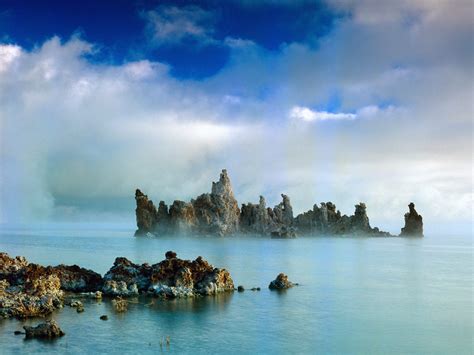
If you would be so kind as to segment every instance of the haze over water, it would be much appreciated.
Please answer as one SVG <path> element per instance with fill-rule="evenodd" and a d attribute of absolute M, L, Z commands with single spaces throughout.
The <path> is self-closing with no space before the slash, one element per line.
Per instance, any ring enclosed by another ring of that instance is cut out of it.
<path fill-rule="evenodd" d="M 358 354 L 379 353 L 390 354 L 407 353 L 470 354 L 473 350 L 473 237 L 457 235 L 427 236 L 423 238 L 373 238 L 305 237 L 287 240 L 279 240 L 257 237 L 239 237 L 217 238 L 173 236 L 154 238 L 132 238 L 133 230 L 1 230 L 0 249 L 12 255 L 25 255 L 30 262 L 55 265 L 60 263 L 77 264 L 104 274 L 112 265 L 116 256 L 124 256 L 137 263 L 162 261 L 167 250 L 176 251 L 179 257 L 193 259 L 200 255 L 217 267 L 226 267 L 230 272 L 236 285 L 245 285 L 246 292 L 189 300 L 156 301 L 149 306 L 150 298 L 138 298 L 139 304 L 130 304 L 128 313 L 116 314 L 107 300 L 101 302 L 85 301 L 85 313 L 77 314 L 74 309 L 67 307 L 53 314 L 67 335 L 54 342 L 24 341 L 22 337 L 12 335 L 25 324 L 17 320 L 0 320 L 0 347 L 2 353 L 117 353 L 158 352 L 191 353 L 289 353 L 343 353 Z M 279 272 L 283 272 L 300 285 L 284 292 L 271 292 L 266 286 Z M 160 346 L 160 338 L 170 336 L 172 344 Z M 103 314 L 108 314 L 109 320 L 105 322 L 98 319 Z M 261 287 L 261 292 L 249 291 L 253 287 Z M 28 320 L 27 324 L 36 324 L 39 320 Z"/>

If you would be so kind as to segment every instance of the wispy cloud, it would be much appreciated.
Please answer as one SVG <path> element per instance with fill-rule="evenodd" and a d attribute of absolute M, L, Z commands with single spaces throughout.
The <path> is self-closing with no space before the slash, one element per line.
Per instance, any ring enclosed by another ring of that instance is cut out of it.
<path fill-rule="evenodd" d="M 358 117 L 354 114 L 350 113 L 333 113 L 325 111 L 319 111 L 311 110 L 310 108 L 301 106 L 295 106 L 291 109 L 289 114 L 290 118 L 299 119 L 308 122 L 316 121 L 337 120 L 352 120 Z"/>
<path fill-rule="evenodd" d="M 195 40 L 198 45 L 206 45 L 216 42 L 213 38 L 215 14 L 193 5 L 180 7 L 165 5 L 161 5 L 155 9 L 143 13 L 143 16 L 147 22 L 147 31 L 153 44 L 158 46 L 163 45 L 169 45 L 182 43 L 186 40 Z"/>

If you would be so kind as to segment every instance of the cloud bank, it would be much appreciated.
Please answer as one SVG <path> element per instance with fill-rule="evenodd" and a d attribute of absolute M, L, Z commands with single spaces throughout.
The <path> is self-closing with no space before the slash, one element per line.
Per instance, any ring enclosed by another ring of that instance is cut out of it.
<path fill-rule="evenodd" d="M 284 44 L 278 51 L 269 51 L 248 39 L 226 38 L 231 51 L 229 63 L 214 76 L 201 81 L 179 80 L 170 75 L 170 66 L 148 59 L 116 65 L 91 61 L 98 47 L 78 37 L 62 40 L 54 36 L 30 51 L 12 44 L 0 44 L 1 223 L 31 223 L 35 221 L 79 221 L 126 220 L 133 224 L 133 191 L 138 186 L 155 200 L 188 199 L 211 188 L 209 184 L 224 166 L 229 170 L 239 202 L 257 201 L 259 193 L 265 195 L 270 204 L 278 203 L 280 192 L 289 194 L 298 213 L 322 201 L 334 201 L 342 213 L 352 214 L 354 204 L 365 200 L 373 224 L 397 233 L 408 202 L 414 201 L 430 227 L 436 224 L 470 223 L 472 216 L 472 58 L 472 18 L 447 12 L 442 17 L 437 2 L 405 2 L 394 14 L 414 13 L 407 25 L 407 16 L 385 17 L 381 11 L 370 15 L 365 7 L 371 2 L 349 2 L 335 2 L 338 10 L 351 12 L 353 16 L 343 19 L 331 33 L 316 42 Z M 213 34 L 200 28 L 196 13 L 189 15 L 186 8 L 170 13 L 148 14 L 155 24 L 156 40 L 166 43 L 172 37 L 179 41 L 186 36 L 208 37 Z M 166 24 L 171 15 L 183 22 L 182 33 Z"/>

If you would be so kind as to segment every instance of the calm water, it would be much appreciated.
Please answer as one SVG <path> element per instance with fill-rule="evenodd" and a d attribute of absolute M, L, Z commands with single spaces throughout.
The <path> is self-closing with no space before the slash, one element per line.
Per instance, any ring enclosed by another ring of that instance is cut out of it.
<path fill-rule="evenodd" d="M 53 315 L 67 335 L 53 342 L 25 341 L 22 336 L 14 336 L 13 331 L 37 321 L 0 320 L 0 353 L 135 353 L 140 352 L 211 353 L 308 353 L 388 354 L 409 353 L 471 354 L 473 350 L 473 236 L 462 237 L 454 235 L 416 239 L 386 238 L 302 238 L 291 240 L 276 240 L 260 238 L 132 238 L 133 231 L 4 231 L 0 234 L 0 249 L 14 255 L 25 255 L 30 261 L 44 264 L 75 263 L 105 274 L 117 256 L 125 256 L 138 263 L 161 261 L 167 249 L 176 251 L 179 257 L 193 259 L 200 255 L 216 266 L 228 268 L 236 284 L 248 288 L 260 286 L 262 290 L 191 300 L 157 301 L 148 306 L 149 299 L 138 299 L 125 314 L 114 314 L 109 302 L 86 301 L 86 312 L 79 314 L 67 306 Z M 268 283 L 280 272 L 285 272 L 291 280 L 302 285 L 281 293 L 268 291 Z M 160 338 L 170 335 L 171 345 L 160 347 Z M 109 321 L 98 320 L 101 314 L 109 314 Z"/>

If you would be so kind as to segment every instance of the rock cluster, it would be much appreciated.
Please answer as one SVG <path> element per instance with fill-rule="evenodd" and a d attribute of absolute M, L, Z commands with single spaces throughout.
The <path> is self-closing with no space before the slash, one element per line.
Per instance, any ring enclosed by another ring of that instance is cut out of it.
<path fill-rule="evenodd" d="M 60 289 L 61 283 L 59 277 L 42 266 L 28 263 L 25 258 L 21 257 L 11 258 L 5 253 L 0 253 L 0 317 L 6 318 L 11 317 L 25 318 L 26 317 L 43 316 L 62 306 L 63 291 Z"/>
<path fill-rule="evenodd" d="M 188 202 L 177 200 L 168 208 L 164 201 L 160 201 L 158 209 L 154 206 L 152 201 L 137 188 L 135 196 L 137 205 L 136 212 L 138 229 L 135 235 L 140 235 L 148 233 L 174 231 L 197 231 L 201 233 L 220 234 L 218 235 L 230 234 L 238 231 L 240 211 L 232 190 L 230 180 L 225 169 L 221 173 L 219 181 L 212 183 L 212 188 L 211 193 L 205 193 Z"/>
<path fill-rule="evenodd" d="M 24 326 L 25 334 L 25 338 L 34 338 L 51 339 L 59 337 L 66 335 L 65 334 L 54 320 L 50 320 L 40 324 L 35 327 L 28 326 Z"/>
<path fill-rule="evenodd" d="M 286 274 L 280 273 L 276 278 L 275 280 L 271 281 L 269 285 L 269 289 L 274 290 L 281 290 L 290 288 L 294 286 L 294 284 L 288 280 L 288 278 Z"/>
<path fill-rule="evenodd" d="M 404 219 L 405 217 L 405 226 L 401 230 L 400 236 L 423 236 L 423 223 L 422 216 L 418 214 L 415 209 L 415 205 L 412 201 L 408 206 L 409 208 L 409 212 L 405 214 Z"/>
<path fill-rule="evenodd" d="M 265 198 L 261 195 L 258 203 L 250 203 L 242 204 L 240 210 L 234 196 L 229 177 L 225 168 L 221 173 L 219 181 L 212 183 L 211 193 L 205 193 L 188 202 L 175 200 L 169 208 L 164 201 L 160 201 L 158 208 L 140 190 L 136 190 L 135 196 L 137 205 L 136 212 L 138 228 L 135 235 L 187 232 L 221 235 L 240 233 L 270 235 L 274 238 L 291 238 L 299 234 L 326 235 L 337 235 L 356 234 L 376 236 L 392 236 L 388 233 L 380 231 L 377 227 L 373 228 L 370 225 L 366 206 L 363 202 L 355 205 L 355 212 L 352 216 L 342 215 L 332 202 L 321 203 L 319 206 L 315 204 L 312 209 L 294 217 L 290 199 L 287 195 L 282 194 L 282 202 L 272 208 L 266 206 Z M 405 216 L 406 226 L 400 235 L 420 235 L 421 217 L 410 209 L 410 213 Z"/>
<path fill-rule="evenodd" d="M 137 265 L 125 258 L 117 258 L 113 266 L 104 277 L 105 281 L 103 290 L 104 294 L 125 297 L 136 295 L 140 292 L 145 292 L 166 298 L 185 297 L 190 297 L 198 295 L 210 295 L 222 292 L 234 290 L 234 286 L 233 281 L 228 271 L 224 269 L 215 268 L 201 257 L 196 258 L 194 261 L 178 259 L 176 253 L 170 251 L 165 254 L 166 259 L 156 264 L 151 265 L 147 264 Z"/>
<path fill-rule="evenodd" d="M 91 270 L 85 269 L 75 265 L 71 266 L 61 265 L 54 267 L 46 267 L 28 262 L 24 257 L 11 258 L 5 253 L 0 253 L 0 317 L 7 318 L 11 317 L 24 318 L 29 317 L 44 316 L 64 306 L 65 292 L 73 292 L 77 295 L 95 298 L 100 298 L 104 295 L 126 297 L 135 296 L 142 292 L 166 298 L 202 295 L 211 295 L 222 292 L 234 290 L 233 280 L 227 270 L 214 267 L 200 256 L 193 261 L 179 259 L 174 252 L 170 251 L 165 254 L 165 260 L 152 265 L 145 263 L 140 265 L 134 263 L 123 257 L 118 257 L 111 268 L 103 277 Z M 82 312 L 84 308 L 81 302 L 73 299 L 68 302 L 71 307 L 75 307 L 78 312 Z"/>
<path fill-rule="evenodd" d="M 366 210 L 366 206 L 363 202 L 356 205 L 354 215 L 350 216 L 345 215 L 341 215 L 341 213 L 331 201 L 326 203 L 321 203 L 319 207 L 314 204 L 313 209 L 299 215 L 295 219 L 295 224 L 301 233 L 323 234 L 332 235 L 359 234 L 381 236 L 390 236 L 390 233 L 382 232 L 377 228 L 371 228 Z"/>

